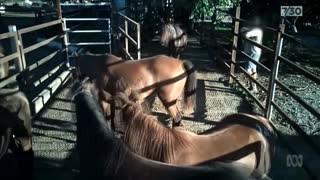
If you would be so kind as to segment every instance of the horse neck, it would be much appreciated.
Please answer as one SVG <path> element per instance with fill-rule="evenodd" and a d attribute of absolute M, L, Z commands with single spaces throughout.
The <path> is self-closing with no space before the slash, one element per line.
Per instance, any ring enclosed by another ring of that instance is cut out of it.
<path fill-rule="evenodd" d="M 128 125 L 126 129 L 125 136 L 125 140 L 129 147 L 138 154 L 144 157 L 158 161 L 169 163 L 173 161 L 174 153 L 176 149 L 185 146 L 186 144 L 185 140 L 179 131 L 174 130 L 166 127 L 158 122 L 158 120 L 149 115 L 143 114 L 140 110 L 131 120 Z"/>

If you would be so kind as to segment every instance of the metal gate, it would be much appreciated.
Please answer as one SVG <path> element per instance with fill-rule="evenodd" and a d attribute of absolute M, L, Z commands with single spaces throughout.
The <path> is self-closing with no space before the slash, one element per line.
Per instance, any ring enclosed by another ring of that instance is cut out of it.
<path fill-rule="evenodd" d="M 107 46 L 107 52 L 111 53 L 112 49 L 111 44 L 111 32 L 112 34 L 111 25 L 111 13 L 112 6 L 110 2 L 105 2 L 97 4 L 92 3 L 80 4 L 61 4 L 62 7 L 67 8 L 87 8 L 91 13 L 95 12 L 97 16 L 99 16 L 99 13 L 105 11 L 109 11 L 110 13 L 104 15 L 108 16 L 104 18 L 98 17 L 85 17 L 83 14 L 78 17 L 66 17 L 62 18 L 63 22 L 63 29 L 65 33 L 64 41 L 64 45 L 66 46 L 68 66 L 70 65 L 70 57 L 72 52 L 76 50 L 83 49 L 89 46 Z"/>

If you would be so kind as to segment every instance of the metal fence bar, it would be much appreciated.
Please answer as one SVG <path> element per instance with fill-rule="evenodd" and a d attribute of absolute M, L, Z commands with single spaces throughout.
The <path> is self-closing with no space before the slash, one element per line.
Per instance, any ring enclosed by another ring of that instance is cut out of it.
<path fill-rule="evenodd" d="M 110 18 L 64 18 L 65 20 L 70 21 L 110 21 Z"/>
<path fill-rule="evenodd" d="M 248 89 L 243 86 L 245 85 L 242 85 L 240 81 L 235 77 L 237 76 L 232 75 L 229 77 L 233 78 L 233 79 L 237 84 L 241 86 L 241 88 L 245 90 L 248 95 L 249 93 L 249 95 L 257 104 L 264 112 L 265 110 L 265 106 L 251 93 Z"/>
<path fill-rule="evenodd" d="M 246 53 L 244 51 L 240 51 L 241 55 L 243 55 L 247 57 L 248 59 L 249 60 L 253 63 L 257 65 L 261 68 L 265 70 L 266 72 L 270 73 L 271 71 L 271 70 L 261 63 L 257 61 L 256 61 Z"/>
<path fill-rule="evenodd" d="M 136 25 L 140 24 L 136 22 L 130 18 L 123 14 L 119 12 L 118 13 L 119 15 L 125 19 Z"/>
<path fill-rule="evenodd" d="M 237 21 L 247 24 L 252 25 L 256 25 L 250 21 L 244 19 L 238 18 L 233 16 L 232 18 L 236 21 Z M 263 29 L 270 30 L 271 31 L 278 32 L 278 29 L 267 26 L 264 26 L 260 25 L 259 27 Z"/>
<path fill-rule="evenodd" d="M 285 113 L 275 102 L 272 102 L 272 106 L 286 119 L 286 123 L 287 122 L 297 131 L 310 146 L 319 154 L 320 154 L 320 148 L 318 144 L 317 144 L 312 140 L 311 140 L 301 127 L 294 122 L 293 118 L 292 118 Z"/>
<path fill-rule="evenodd" d="M 81 42 L 77 43 L 69 43 L 66 45 L 80 45 L 78 46 L 85 45 L 110 45 L 110 42 Z"/>
<path fill-rule="evenodd" d="M 238 41 L 239 26 L 239 22 L 237 21 L 235 21 L 234 31 L 233 44 L 232 49 L 232 53 L 230 69 L 230 74 L 229 83 L 233 83 L 234 78 L 230 78 L 235 75 L 234 74 L 236 62 L 237 55 Z M 236 12 L 236 18 L 240 18 L 240 7 L 237 7 Z"/>
<path fill-rule="evenodd" d="M 283 89 L 293 98 L 297 101 L 308 110 L 320 120 L 320 111 L 315 108 L 308 103 L 304 100 L 298 95 L 292 91 L 285 85 L 282 83 L 277 79 L 275 81 L 277 84 L 278 85 Z"/>
<path fill-rule="evenodd" d="M 122 34 L 125 36 L 125 40 L 124 51 L 122 50 L 120 51 L 124 52 L 124 54 L 132 60 L 133 58 L 129 51 L 129 39 L 131 44 L 132 43 L 135 47 L 137 51 L 137 59 L 140 59 L 141 57 L 141 49 L 140 38 L 141 40 L 140 31 L 140 24 L 131 19 L 119 12 L 117 12 L 116 15 L 123 17 L 124 21 L 124 29 L 122 28 L 118 25 L 117 30 Z M 128 22 L 132 23 L 136 28 L 136 36 L 137 40 L 130 36 L 129 31 L 129 26 Z M 123 48 L 122 45 L 121 48 Z"/>
<path fill-rule="evenodd" d="M 250 74 L 242 67 L 240 66 L 241 71 L 249 78 L 251 78 L 251 80 L 255 82 L 264 92 L 267 92 L 268 91 L 267 88 L 264 87 L 260 82 L 255 79 L 252 79 Z"/>
<path fill-rule="evenodd" d="M 16 81 L 16 77 L 20 74 L 18 73 L 14 75 L 13 75 L 8 78 L 4 80 L 0 81 L 0 88 L 4 88 L 3 87 Z"/>
<path fill-rule="evenodd" d="M 53 53 L 51 53 L 47 56 L 41 59 L 35 63 L 32 64 L 28 66 L 29 71 L 31 71 L 35 69 L 44 64 L 50 60 L 52 59 L 50 58 L 52 58 L 59 53 L 63 51 L 64 50 L 58 50 L 54 51 Z"/>
<path fill-rule="evenodd" d="M 274 52 L 275 54 L 274 50 L 268 47 L 258 43 L 254 41 L 247 38 L 240 37 L 241 39 L 246 41 L 262 49 L 263 50 L 268 51 L 268 52 L 273 54 Z"/>
<path fill-rule="evenodd" d="M 10 38 L 15 36 L 17 34 L 14 32 L 6 32 L 8 33 L 4 33 L 0 34 L 0 40 L 3 39 L 5 39 Z"/>
<path fill-rule="evenodd" d="M 128 48 L 128 38 L 131 42 L 132 43 L 136 46 L 138 46 L 137 40 L 136 42 L 128 33 L 127 35 L 128 30 L 127 32 L 120 27 L 117 28 L 126 36 L 125 42 L 125 46 L 127 50 Z"/>
<path fill-rule="evenodd" d="M 74 31 L 67 30 L 68 33 L 105 33 L 105 32 L 109 33 L 111 31 L 109 30 L 72 30 Z"/>
<path fill-rule="evenodd" d="M 279 66 L 280 61 L 278 57 L 281 55 L 281 51 L 283 42 L 282 33 L 284 33 L 285 27 L 285 25 L 284 24 L 280 24 L 279 29 L 281 30 L 278 32 L 277 41 L 276 50 L 275 50 L 273 66 L 271 74 L 269 81 L 268 93 L 266 107 L 265 117 L 268 119 L 270 119 L 272 112 L 272 107 L 271 103 L 274 99 L 276 87 L 276 83 L 275 82 L 277 78 L 278 74 Z"/>
<path fill-rule="evenodd" d="M 35 44 L 28 47 L 24 48 L 23 53 L 27 53 L 34 50 L 39 48 L 48 44 L 54 40 L 59 39 L 63 37 L 63 35 L 56 35 L 50 38 Z"/>
<path fill-rule="evenodd" d="M 33 31 L 38 30 L 52 26 L 57 25 L 61 23 L 61 20 L 54 20 L 56 21 L 52 21 L 45 23 L 41 24 L 30 27 L 24 28 L 19 30 L 19 33 L 22 34 L 28 33 Z"/>
<path fill-rule="evenodd" d="M 19 54 L 20 53 L 17 52 L 13 53 L 9 55 L 5 56 L 2 58 L 0 58 L 0 64 L 10 61 L 16 58 L 19 58 Z"/>
<path fill-rule="evenodd" d="M 286 58 L 282 56 L 279 56 L 279 58 L 287 63 L 291 66 L 295 68 L 301 73 L 308 78 L 318 84 L 320 84 L 320 78 L 317 76 L 313 74 L 308 70 L 300 66 L 299 66 L 293 62 Z"/>
<path fill-rule="evenodd" d="M 140 28 L 140 24 L 138 24 L 137 27 L 137 58 L 140 59 L 141 59 L 141 43 Z"/>

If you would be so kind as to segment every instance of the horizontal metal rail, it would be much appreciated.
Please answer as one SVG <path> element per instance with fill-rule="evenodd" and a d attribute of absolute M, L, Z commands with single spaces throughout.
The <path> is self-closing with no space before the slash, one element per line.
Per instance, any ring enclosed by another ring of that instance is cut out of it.
<path fill-rule="evenodd" d="M 17 51 L 16 53 L 14 53 L 10 55 L 8 55 L 2 58 L 0 58 L 0 64 L 5 63 L 19 57 L 19 55 Z"/>
<path fill-rule="evenodd" d="M 118 14 L 125 19 L 136 25 L 138 25 L 140 24 L 136 22 L 130 18 L 123 14 L 119 12 L 116 14 Z"/>
<path fill-rule="evenodd" d="M 140 24 L 131 19 L 123 14 L 119 12 L 115 13 L 116 16 L 120 16 L 116 19 L 123 21 L 123 25 L 124 29 L 123 28 L 122 29 L 119 21 L 117 24 L 116 29 L 117 33 L 125 36 L 124 43 L 124 47 L 120 47 L 125 49 L 126 50 L 121 50 L 126 56 L 133 60 L 134 59 L 131 54 L 130 56 L 129 47 L 129 42 L 134 46 L 137 51 L 137 58 L 135 59 L 140 59 L 141 57 L 141 53 L 140 34 Z M 135 30 L 136 36 L 136 41 L 129 33 L 129 27 L 133 29 L 134 32 Z M 120 39 L 119 37 L 118 40 L 121 45 Z"/>
<path fill-rule="evenodd" d="M 298 95 L 292 91 L 285 85 L 277 79 L 275 80 L 277 84 L 278 85 L 283 89 L 284 89 L 286 93 L 287 93 L 293 98 L 297 101 L 309 111 L 320 120 L 320 111 L 315 108 L 309 104 L 309 103 L 304 100 Z"/>
<path fill-rule="evenodd" d="M 108 33 L 111 31 L 109 30 L 71 30 L 73 31 L 70 30 L 65 31 L 68 33 Z"/>
<path fill-rule="evenodd" d="M 60 63 L 44 75 L 40 78 L 39 78 L 33 82 L 33 85 L 34 87 L 38 87 L 40 84 L 44 82 L 59 70 L 64 66 L 66 62 L 64 61 Z"/>
<path fill-rule="evenodd" d="M 54 36 L 50 38 L 35 44 L 30 46 L 23 49 L 23 53 L 27 53 L 34 50 L 46 45 L 53 41 L 57 39 L 59 39 L 63 38 L 63 35 L 57 35 L 55 36 Z"/>
<path fill-rule="evenodd" d="M 64 20 L 69 21 L 110 21 L 110 18 L 64 18 Z"/>
<path fill-rule="evenodd" d="M 241 50 L 242 51 L 237 51 L 239 52 L 243 55 L 247 57 L 247 59 L 248 57 L 250 61 L 256 65 L 257 65 L 262 68 L 267 72 L 270 73 L 271 71 L 269 68 L 262 64 L 263 63 L 258 62 L 248 55 L 248 54 Z"/>
<path fill-rule="evenodd" d="M 256 46 L 260 48 L 264 51 L 266 51 L 270 53 L 274 54 L 275 51 L 273 51 L 275 50 L 264 45 L 258 43 L 254 41 L 244 37 L 239 36 L 237 37 L 240 37 L 240 39 L 247 41 Z"/>
<path fill-rule="evenodd" d="M 129 35 L 125 33 L 125 30 L 124 30 L 120 27 L 117 28 L 128 38 L 131 42 L 132 43 L 136 46 L 138 45 L 137 41 L 136 41 Z"/>
<path fill-rule="evenodd" d="M 84 45 L 110 45 L 110 42 L 81 42 L 77 43 L 67 43 L 67 45 L 81 45 L 79 46 Z"/>
<path fill-rule="evenodd" d="M 259 107 L 260 108 L 264 111 L 265 111 L 265 107 L 264 106 L 251 92 L 246 88 L 245 87 L 232 73 L 230 76 L 231 77 L 232 77 L 235 82 L 239 85 L 241 86 L 241 88 L 245 90 L 247 94 L 249 94 L 250 97 L 256 102 Z"/>
<path fill-rule="evenodd" d="M 53 21 L 37 25 L 30 27 L 29 27 L 19 30 L 19 33 L 22 34 L 28 33 L 33 31 L 45 28 L 52 26 L 57 25 L 62 23 L 61 20 L 56 20 L 54 21 Z"/>
<path fill-rule="evenodd" d="M 3 39 L 10 38 L 16 36 L 16 33 L 14 32 L 6 32 L 8 33 L 4 33 L 0 34 L 0 40 Z"/>
<path fill-rule="evenodd" d="M 279 60 L 280 59 L 284 61 L 290 65 L 291 66 L 295 68 L 301 73 L 308 78 L 318 84 L 320 84 L 320 78 L 317 76 L 313 74 L 308 70 L 298 65 L 286 58 L 282 56 L 279 56 Z"/>
<path fill-rule="evenodd" d="M 63 52 L 65 50 L 63 49 L 59 49 L 61 50 L 57 50 L 45 57 L 39 60 L 35 63 L 32 64 L 28 66 L 28 70 L 31 71 L 35 69 L 49 61 L 56 55 L 59 53 Z"/>
<path fill-rule="evenodd" d="M 264 87 L 260 82 L 255 79 L 253 79 L 249 73 L 242 67 L 240 66 L 241 71 L 249 78 L 251 78 L 249 79 L 253 81 L 265 92 L 269 91 L 267 89 L 267 88 Z"/>
<path fill-rule="evenodd" d="M 257 24 L 255 24 L 250 21 L 244 19 L 238 18 L 237 18 L 233 16 L 232 18 L 236 21 L 238 21 L 246 24 L 255 26 Z M 259 25 L 260 28 L 268 30 L 275 32 L 276 32 L 280 31 L 278 29 L 267 26 Z"/>
<path fill-rule="evenodd" d="M 99 6 L 109 6 L 112 4 L 109 2 L 103 2 L 99 3 L 62 3 L 59 5 L 64 6 L 71 6 L 84 7 Z"/>
<path fill-rule="evenodd" d="M 308 136 L 300 126 L 294 122 L 293 118 L 287 115 L 287 113 L 283 111 L 281 107 L 274 102 L 272 100 L 272 106 L 284 117 L 285 121 L 289 123 L 297 132 L 297 133 L 301 135 L 306 142 L 319 154 L 320 154 L 320 148 L 318 144 L 317 144 L 312 140 L 308 137 Z"/>
<path fill-rule="evenodd" d="M 9 84 L 10 84 L 16 81 L 16 77 L 20 74 L 18 73 L 13 75 L 12 75 L 8 78 L 5 79 L 0 82 L 0 88 L 2 88 Z"/>

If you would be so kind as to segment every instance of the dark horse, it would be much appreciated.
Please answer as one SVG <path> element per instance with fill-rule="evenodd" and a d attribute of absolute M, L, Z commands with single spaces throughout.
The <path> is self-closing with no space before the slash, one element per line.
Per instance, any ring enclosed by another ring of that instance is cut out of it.
<path fill-rule="evenodd" d="M 195 165 L 210 160 L 215 159 L 232 161 L 245 164 L 253 171 L 257 169 L 265 175 L 269 172 L 271 162 L 270 158 L 273 154 L 274 148 L 272 136 L 274 137 L 272 128 L 266 119 L 262 117 L 245 114 L 235 114 L 224 117 L 214 130 L 205 134 L 199 135 L 177 128 L 172 129 L 165 126 L 154 117 L 143 112 L 141 106 L 130 101 L 125 93 L 119 93 L 115 97 L 115 108 L 123 108 L 123 112 L 114 114 L 122 118 L 122 124 L 126 124 L 124 135 L 124 140 L 133 151 L 142 156 L 155 160 L 177 165 Z"/>
<path fill-rule="evenodd" d="M 162 32 L 161 36 L 160 41 L 162 45 L 168 48 L 168 51 L 169 49 L 168 55 L 179 59 L 186 46 L 188 41 L 187 34 L 179 25 L 175 24 L 168 23 L 163 26 Z"/>
<path fill-rule="evenodd" d="M 197 86 L 196 72 L 191 62 L 187 61 L 179 61 L 171 57 L 163 55 L 159 55 L 139 60 L 127 61 L 112 55 L 106 54 L 95 55 L 93 54 L 86 54 L 77 58 L 76 63 L 75 63 L 80 74 L 94 79 L 98 87 L 101 91 L 106 91 L 112 94 L 119 91 L 115 82 L 120 79 L 124 79 L 132 89 L 138 92 L 138 94 L 135 98 L 137 102 L 143 102 L 146 98 L 155 93 L 157 94 L 162 103 L 166 108 L 173 120 L 173 126 L 180 124 L 182 116 L 177 106 L 177 100 L 184 92 L 184 111 L 187 113 L 194 110 L 195 101 L 196 95 L 195 91 Z"/>
<path fill-rule="evenodd" d="M 33 158 L 31 128 L 32 118 L 28 99 L 23 92 L 21 92 L 15 82 L 13 82 L 4 87 L 0 88 L 0 167 L 1 175 L 0 175 L 2 179 L 20 179 L 31 180 L 33 175 Z M 8 78 L 9 74 L 9 62 L 1 63 L 0 61 L 0 80 Z M 3 50 L 0 44 L 0 59 L 5 56 L 2 53 Z M 9 149 L 14 153 L 9 154 L 7 149 Z M 11 173 L 14 171 L 15 173 Z"/>
<path fill-rule="evenodd" d="M 7 89 L 1 88 L 0 91 L 0 161 L 1 177 L 4 179 L 18 179 L 33 180 L 33 155 L 32 144 L 31 125 L 32 119 L 28 100 L 23 93 L 14 89 Z M 8 153 L 9 148 L 12 153 Z"/>
<path fill-rule="evenodd" d="M 75 98 L 77 121 L 77 148 L 79 153 L 80 167 L 80 177 L 85 180 L 90 179 L 108 179 L 131 180 L 135 179 L 142 180 L 146 179 L 151 180 L 166 180 L 211 179 L 219 180 L 220 179 L 236 180 L 253 179 L 252 177 L 246 175 L 248 171 L 246 167 L 239 164 L 238 165 L 234 165 L 222 162 L 210 161 L 210 163 L 199 166 L 176 166 L 163 163 L 144 158 L 132 152 L 120 139 L 116 137 L 108 124 L 105 120 L 102 109 L 95 94 L 90 92 L 92 90 L 88 89 L 77 94 Z"/>

